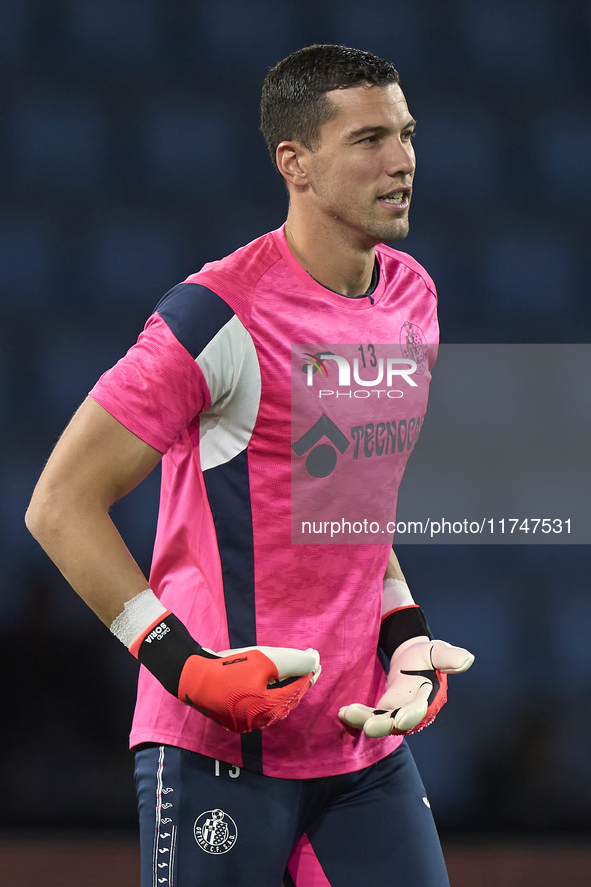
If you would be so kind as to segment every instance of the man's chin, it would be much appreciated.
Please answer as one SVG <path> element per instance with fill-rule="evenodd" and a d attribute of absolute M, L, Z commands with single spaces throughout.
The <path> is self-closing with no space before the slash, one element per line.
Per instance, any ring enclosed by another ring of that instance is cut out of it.
<path fill-rule="evenodd" d="M 385 242 L 395 242 L 400 241 L 407 237 L 409 230 L 409 222 L 408 217 L 402 219 L 398 219 L 394 222 L 387 223 L 381 222 L 370 224 L 365 229 L 365 245 L 375 245 Z"/>
<path fill-rule="evenodd" d="M 388 235 L 383 238 L 384 241 L 391 242 L 395 242 L 400 241 L 406 238 L 409 232 L 409 222 L 407 218 L 405 220 L 400 220 L 396 226 L 391 226 Z"/>
<path fill-rule="evenodd" d="M 372 227 L 372 235 L 376 238 L 376 242 L 393 242 L 400 241 L 407 237 L 409 230 L 409 219 L 407 213 L 402 217 L 394 220 L 386 221 L 376 221 Z"/>

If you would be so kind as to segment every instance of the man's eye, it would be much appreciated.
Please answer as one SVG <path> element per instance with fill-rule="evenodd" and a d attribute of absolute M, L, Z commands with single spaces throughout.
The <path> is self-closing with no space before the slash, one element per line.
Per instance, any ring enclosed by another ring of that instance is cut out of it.
<path fill-rule="evenodd" d="M 374 135 L 373 136 L 369 136 L 364 138 L 360 140 L 360 143 L 375 143 L 379 141 L 379 137 Z"/>
<path fill-rule="evenodd" d="M 402 135 L 403 138 L 410 141 L 414 139 L 416 135 L 416 131 L 414 130 L 406 130 Z"/>

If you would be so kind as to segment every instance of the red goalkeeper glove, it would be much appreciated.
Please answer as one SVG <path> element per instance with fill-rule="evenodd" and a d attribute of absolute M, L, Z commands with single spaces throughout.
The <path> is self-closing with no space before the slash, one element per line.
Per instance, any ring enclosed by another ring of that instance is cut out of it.
<path fill-rule="evenodd" d="M 193 638 L 180 620 L 161 605 L 152 591 L 148 589 L 126 604 L 124 612 L 111 624 L 111 630 L 149 670 L 170 693 L 231 731 L 241 733 L 264 728 L 287 716 L 317 679 L 320 673 L 319 654 L 313 650 L 303 651 L 289 648 L 257 646 L 225 651 L 219 654 L 204 648 Z M 145 612 L 152 613 L 146 626 Z M 133 638 L 142 622 L 145 627 Z"/>

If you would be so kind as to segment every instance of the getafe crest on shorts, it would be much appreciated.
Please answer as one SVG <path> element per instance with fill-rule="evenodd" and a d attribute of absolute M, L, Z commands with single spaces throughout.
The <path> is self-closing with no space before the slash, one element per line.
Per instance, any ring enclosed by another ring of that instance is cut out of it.
<path fill-rule="evenodd" d="M 237 839 L 237 826 L 233 819 L 220 808 L 203 812 L 195 821 L 194 830 L 195 839 L 200 848 L 206 852 L 215 855 L 225 853 L 232 849 Z"/>

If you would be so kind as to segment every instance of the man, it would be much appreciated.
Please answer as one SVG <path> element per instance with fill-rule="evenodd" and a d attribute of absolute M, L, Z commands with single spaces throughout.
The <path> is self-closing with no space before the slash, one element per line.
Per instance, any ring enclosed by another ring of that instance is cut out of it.
<path fill-rule="evenodd" d="M 410 329 L 426 343 L 437 342 L 436 297 L 431 279 L 413 259 L 380 244 L 406 237 L 415 165 L 412 120 L 393 65 L 368 53 L 339 46 L 309 46 L 277 64 L 264 80 L 261 129 L 290 196 L 286 224 L 191 277 L 165 295 L 129 354 L 101 378 L 66 430 L 39 481 L 27 517 L 28 526 L 79 594 L 142 663 L 131 742 L 135 749 L 142 847 L 142 884 L 280 886 L 287 860 L 286 883 L 347 887 L 373 875 L 384 883 L 441 887 L 448 881 L 427 799 L 402 734 L 429 724 L 445 700 L 445 672 L 465 671 L 474 659 L 467 651 L 434 640 L 408 589 L 387 535 L 379 544 L 293 546 L 290 533 L 290 460 L 299 465 L 290 424 L 290 346 L 299 342 L 331 342 L 378 351 Z M 150 587 L 109 519 L 108 508 L 143 479 L 162 458 L 162 492 Z M 405 397 L 388 404 L 397 433 L 387 459 L 367 461 L 381 495 L 393 502 L 412 441 Z M 430 367 L 426 360 L 414 427 L 422 423 Z M 346 439 L 339 468 L 346 478 L 355 457 Z M 377 656 L 378 643 L 391 661 L 388 680 Z M 309 472 L 322 485 L 328 468 Z M 335 354 L 314 353 L 323 365 Z"/>

